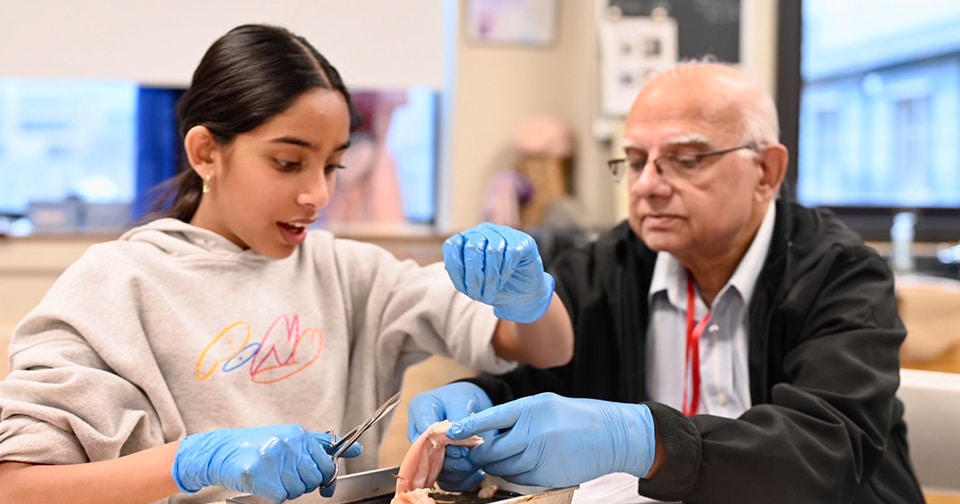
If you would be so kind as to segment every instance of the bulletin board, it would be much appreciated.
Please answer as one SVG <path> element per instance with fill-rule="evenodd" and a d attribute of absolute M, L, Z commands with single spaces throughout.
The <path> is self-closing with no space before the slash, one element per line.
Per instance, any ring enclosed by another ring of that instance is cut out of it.
<path fill-rule="evenodd" d="M 678 27 L 678 58 L 682 60 L 697 58 L 710 54 L 727 63 L 738 63 L 740 58 L 740 36 L 741 0 L 608 0 L 609 7 L 618 7 L 624 17 L 645 16 L 653 16 L 655 9 L 664 9 L 667 16 L 676 19 Z"/>

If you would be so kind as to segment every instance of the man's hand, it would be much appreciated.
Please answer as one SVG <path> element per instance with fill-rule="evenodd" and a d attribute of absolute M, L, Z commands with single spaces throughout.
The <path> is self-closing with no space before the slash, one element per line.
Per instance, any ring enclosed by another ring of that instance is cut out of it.
<path fill-rule="evenodd" d="M 519 484 L 552 487 L 572 486 L 609 473 L 626 472 L 642 478 L 648 473 L 654 460 L 656 447 L 653 417 L 647 405 L 618 403 L 589 399 L 572 399 L 545 392 L 490 408 L 455 422 L 447 432 L 451 439 L 460 439 L 486 432 L 499 432 L 490 440 L 470 450 L 468 459 L 486 472 Z"/>
<path fill-rule="evenodd" d="M 434 423 L 445 420 L 456 421 L 493 406 L 492 402 L 485 392 L 478 386 L 468 382 L 457 382 L 419 394 L 412 399 L 408 408 L 408 438 L 412 443 Z M 479 485 L 485 477 L 478 467 L 474 466 L 467 457 L 467 447 L 450 445 L 446 449 L 443 469 L 438 479 L 439 486 L 449 491 L 467 491 Z"/>

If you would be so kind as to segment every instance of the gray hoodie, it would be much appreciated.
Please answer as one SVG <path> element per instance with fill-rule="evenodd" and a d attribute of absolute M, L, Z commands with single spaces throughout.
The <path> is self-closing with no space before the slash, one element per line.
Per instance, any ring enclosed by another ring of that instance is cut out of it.
<path fill-rule="evenodd" d="M 513 364 L 495 357 L 490 342 L 496 321 L 491 309 L 456 292 L 440 264 L 422 267 L 411 261 L 400 261 L 378 246 L 335 238 L 328 232 L 314 230 L 292 256 L 277 261 L 240 248 L 220 235 L 173 219 L 161 219 L 127 232 L 117 240 L 93 246 L 57 280 L 38 306 L 16 327 L 10 347 L 13 372 L 0 383 L 0 460 L 45 464 L 66 464 L 115 458 L 182 438 L 188 434 L 220 428 L 299 423 L 309 430 L 344 432 L 359 422 L 399 388 L 404 368 L 431 354 L 452 357 L 464 365 L 489 372 L 507 372 Z M 364 455 L 343 465 L 348 472 L 374 469 L 383 429 L 363 435 Z M 170 502 L 207 502 L 223 496 L 210 488 L 190 498 L 174 499 Z"/>

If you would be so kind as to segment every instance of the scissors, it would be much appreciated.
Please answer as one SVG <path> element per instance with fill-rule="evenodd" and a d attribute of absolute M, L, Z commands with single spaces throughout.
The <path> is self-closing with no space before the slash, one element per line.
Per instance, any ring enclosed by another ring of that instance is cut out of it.
<path fill-rule="evenodd" d="M 328 482 L 319 488 L 328 488 L 338 479 L 339 473 L 339 467 L 338 460 L 342 454 L 356 442 L 359 437 L 371 427 L 381 420 L 399 404 L 401 394 L 398 392 L 381 404 L 373 414 L 347 433 L 341 438 L 331 445 L 330 449 L 335 466 L 334 474 Z"/>

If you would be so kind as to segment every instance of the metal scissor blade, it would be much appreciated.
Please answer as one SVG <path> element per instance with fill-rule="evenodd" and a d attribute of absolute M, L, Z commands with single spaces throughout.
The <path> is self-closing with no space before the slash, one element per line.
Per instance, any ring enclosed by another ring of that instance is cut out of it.
<path fill-rule="evenodd" d="M 330 447 L 333 452 L 332 457 L 335 459 L 339 458 L 348 448 L 354 444 L 361 435 L 383 418 L 399 404 L 400 400 L 400 393 L 398 392 L 380 405 L 374 413 L 360 424 L 346 434 Z"/>

